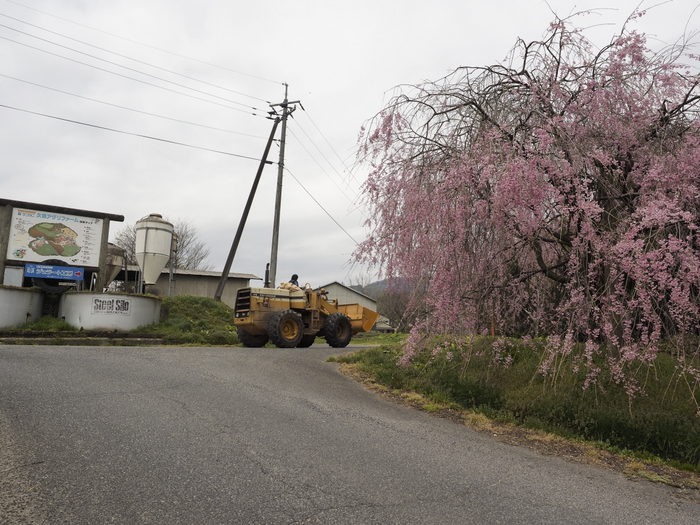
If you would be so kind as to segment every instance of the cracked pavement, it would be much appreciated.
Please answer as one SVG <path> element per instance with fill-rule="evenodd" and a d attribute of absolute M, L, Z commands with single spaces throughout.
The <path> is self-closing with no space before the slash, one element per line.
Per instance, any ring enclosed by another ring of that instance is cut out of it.
<path fill-rule="evenodd" d="M 2 523 L 248 523 L 272 524 L 321 523 L 403 524 L 410 523 L 696 523 L 700 505 L 670 487 L 626 479 L 623 475 L 593 466 L 576 464 L 496 441 L 463 426 L 385 400 L 340 373 L 326 358 L 339 352 L 322 345 L 305 349 L 188 348 L 178 347 L 72 347 L 0 346 L 0 514 Z"/>

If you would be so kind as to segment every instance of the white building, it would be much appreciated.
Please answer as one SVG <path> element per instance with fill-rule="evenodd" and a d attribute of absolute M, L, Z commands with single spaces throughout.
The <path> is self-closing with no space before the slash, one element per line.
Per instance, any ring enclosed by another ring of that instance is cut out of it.
<path fill-rule="evenodd" d="M 172 275 L 167 267 L 162 271 L 155 284 L 147 286 L 146 292 L 162 297 L 186 295 L 214 298 L 221 277 L 221 272 L 197 270 L 174 269 Z M 227 280 L 221 299 L 222 302 L 233 308 L 235 306 L 236 294 L 239 289 L 251 286 L 250 280 L 262 281 L 262 278 L 252 274 L 230 273 Z M 123 269 L 117 277 L 116 281 L 126 281 L 127 288 L 138 286 L 139 268 L 134 265 L 129 265 L 126 280 Z"/>
<path fill-rule="evenodd" d="M 377 302 L 372 298 L 355 290 L 336 281 L 317 288 L 317 290 L 324 289 L 328 292 L 328 299 L 337 299 L 340 304 L 352 304 L 357 303 L 364 307 L 365 307 L 377 312 Z"/>

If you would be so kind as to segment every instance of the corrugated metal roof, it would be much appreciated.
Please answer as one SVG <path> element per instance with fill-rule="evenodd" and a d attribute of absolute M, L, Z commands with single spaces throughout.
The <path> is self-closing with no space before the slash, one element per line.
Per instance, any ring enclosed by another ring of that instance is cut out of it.
<path fill-rule="evenodd" d="M 200 270 L 182 269 L 174 269 L 174 275 L 187 275 L 209 277 L 214 277 L 221 278 L 221 271 Z M 253 274 L 235 273 L 229 272 L 229 278 L 235 278 L 257 280 L 262 280 L 262 278 Z M 128 271 L 139 271 L 139 267 L 136 265 L 128 265 Z M 161 271 L 161 274 L 169 274 L 169 268 L 166 268 Z"/>

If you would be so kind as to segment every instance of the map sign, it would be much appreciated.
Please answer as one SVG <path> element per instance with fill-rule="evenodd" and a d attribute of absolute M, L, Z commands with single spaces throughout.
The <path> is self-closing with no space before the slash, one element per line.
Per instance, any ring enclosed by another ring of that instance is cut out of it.
<path fill-rule="evenodd" d="M 51 259 L 58 259 L 72 265 L 95 267 L 99 264 L 103 219 L 84 217 L 67 214 L 26 209 L 13 208 L 9 242 L 6 259 L 33 262 L 41 262 Z"/>

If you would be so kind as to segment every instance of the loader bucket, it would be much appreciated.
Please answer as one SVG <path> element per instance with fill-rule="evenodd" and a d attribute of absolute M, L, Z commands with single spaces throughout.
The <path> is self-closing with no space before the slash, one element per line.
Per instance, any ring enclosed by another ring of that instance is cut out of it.
<path fill-rule="evenodd" d="M 338 311 L 343 313 L 349 317 L 351 322 L 353 335 L 359 332 L 366 332 L 372 329 L 379 315 L 378 313 L 368 308 L 366 308 L 358 304 L 347 304 L 345 305 L 338 305 Z"/>

